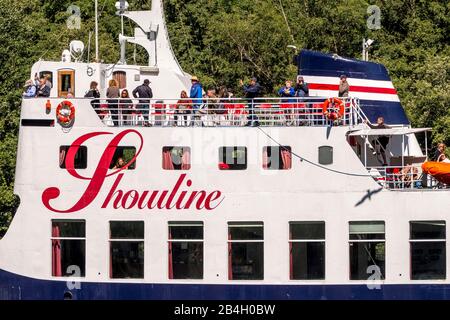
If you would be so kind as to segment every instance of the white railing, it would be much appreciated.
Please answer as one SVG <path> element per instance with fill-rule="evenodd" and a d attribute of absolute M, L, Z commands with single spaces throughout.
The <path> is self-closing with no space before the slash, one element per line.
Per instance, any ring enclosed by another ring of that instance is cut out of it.
<path fill-rule="evenodd" d="M 210 99 L 206 98 L 193 101 L 189 99 L 167 99 L 163 100 L 127 98 L 123 99 L 91 99 L 91 105 L 105 125 L 112 126 L 162 126 L 166 127 L 179 126 L 189 127 L 194 126 L 212 127 L 223 126 L 244 126 L 249 125 L 272 126 L 314 126 L 337 125 L 354 125 L 362 122 L 366 117 L 359 106 L 359 101 L 355 98 L 341 98 L 345 107 L 342 115 L 339 110 L 332 107 L 327 110 L 331 113 L 335 112 L 336 116 L 334 119 L 324 114 L 323 105 L 326 98 L 320 97 L 309 97 L 305 98 L 257 98 L 252 100 L 244 99 L 222 99 L 216 98 Z"/>
<path fill-rule="evenodd" d="M 435 180 L 431 175 L 427 175 L 422 172 L 421 165 L 414 164 L 414 165 L 398 166 L 366 167 L 369 173 L 383 188 L 390 189 L 446 189 L 450 187 Z"/>

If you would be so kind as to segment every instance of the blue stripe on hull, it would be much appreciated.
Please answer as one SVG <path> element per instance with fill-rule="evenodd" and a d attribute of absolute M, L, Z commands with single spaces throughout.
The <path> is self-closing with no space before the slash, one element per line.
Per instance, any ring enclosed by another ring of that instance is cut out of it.
<path fill-rule="evenodd" d="M 81 290 L 71 290 L 74 299 L 94 300 L 92 299 L 150 300 L 282 300 L 381 300 L 385 299 L 389 300 L 396 299 L 406 300 L 415 299 L 430 299 L 437 300 L 450 299 L 450 285 L 446 284 L 438 285 L 385 285 L 378 289 L 369 290 L 365 285 L 242 285 L 235 284 L 225 285 L 199 284 L 158 284 L 118 283 L 81 283 Z M 69 291 L 66 286 L 66 282 L 62 281 L 40 280 L 26 277 L 0 270 L 0 299 L 5 300 L 9 299 L 14 300 L 20 299 L 29 300 L 62 300 L 65 292 Z"/>

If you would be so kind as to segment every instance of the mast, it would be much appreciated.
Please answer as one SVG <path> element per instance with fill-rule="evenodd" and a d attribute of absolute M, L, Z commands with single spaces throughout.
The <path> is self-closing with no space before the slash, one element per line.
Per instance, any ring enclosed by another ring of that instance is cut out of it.
<path fill-rule="evenodd" d="M 99 53 L 98 36 L 98 0 L 95 0 L 95 45 L 96 49 L 95 62 L 99 63 Z"/>

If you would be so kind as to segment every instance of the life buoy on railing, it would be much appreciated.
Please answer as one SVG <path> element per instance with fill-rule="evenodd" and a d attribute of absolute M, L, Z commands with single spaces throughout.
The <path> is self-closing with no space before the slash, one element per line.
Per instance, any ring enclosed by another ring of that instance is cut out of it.
<path fill-rule="evenodd" d="M 336 120 L 344 116 L 345 112 L 345 105 L 343 101 L 337 98 L 332 97 L 325 100 L 322 107 L 323 113 L 326 116 L 331 120 Z M 339 111 L 335 112 L 329 112 L 328 110 L 330 106 L 330 104 L 334 105 L 334 109 Z"/>
<path fill-rule="evenodd" d="M 58 123 L 62 126 L 66 126 L 64 127 L 70 126 L 73 124 L 75 117 L 75 108 L 73 104 L 70 101 L 64 100 L 57 107 L 56 112 L 56 116 Z"/>

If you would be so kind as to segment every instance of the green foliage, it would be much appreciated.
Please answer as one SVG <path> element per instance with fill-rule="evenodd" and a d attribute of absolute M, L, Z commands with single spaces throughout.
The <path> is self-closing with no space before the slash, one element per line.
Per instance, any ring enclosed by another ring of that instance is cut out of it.
<path fill-rule="evenodd" d="M 242 94 L 237 81 L 256 76 L 265 88 L 265 94 L 270 95 L 287 79 L 295 77 L 296 69 L 291 63 L 293 51 L 286 46 L 293 44 L 297 47 L 334 53 L 349 57 L 360 57 L 362 37 L 375 39 L 370 58 L 387 66 L 413 126 L 429 126 L 434 128 L 432 138 L 434 143 L 443 142 L 450 146 L 450 32 L 450 2 L 446 0 L 280 0 L 164 0 L 165 12 L 173 47 L 178 59 L 185 70 L 200 77 L 205 86 L 225 85 L 235 90 L 237 95 Z M 18 202 L 13 193 L 14 176 L 22 85 L 28 77 L 32 64 L 42 57 L 48 60 L 58 60 L 63 50 L 71 40 L 78 39 L 88 45 L 89 35 L 94 31 L 94 0 L 0 0 L 0 137 L 0 214 L 0 238 L 11 219 Z M 116 62 L 119 58 L 118 35 L 120 31 L 120 20 L 115 14 L 115 0 L 99 0 L 100 22 L 100 56 L 106 62 Z M 376 3 L 382 10 L 381 30 L 367 30 L 367 6 Z M 71 14 L 66 11 L 72 3 L 81 9 L 81 30 L 68 29 L 65 22 Z M 150 10 L 151 2 L 146 0 L 130 0 L 130 10 Z M 145 64 L 147 59 L 142 49 L 136 47 L 136 63 Z M 126 18 L 125 28 L 126 34 L 132 34 L 134 27 Z M 127 47 L 129 61 L 135 49 L 132 44 Z M 95 50 L 92 44 L 89 53 L 92 61 Z M 282 11 L 286 14 L 287 25 Z"/>

